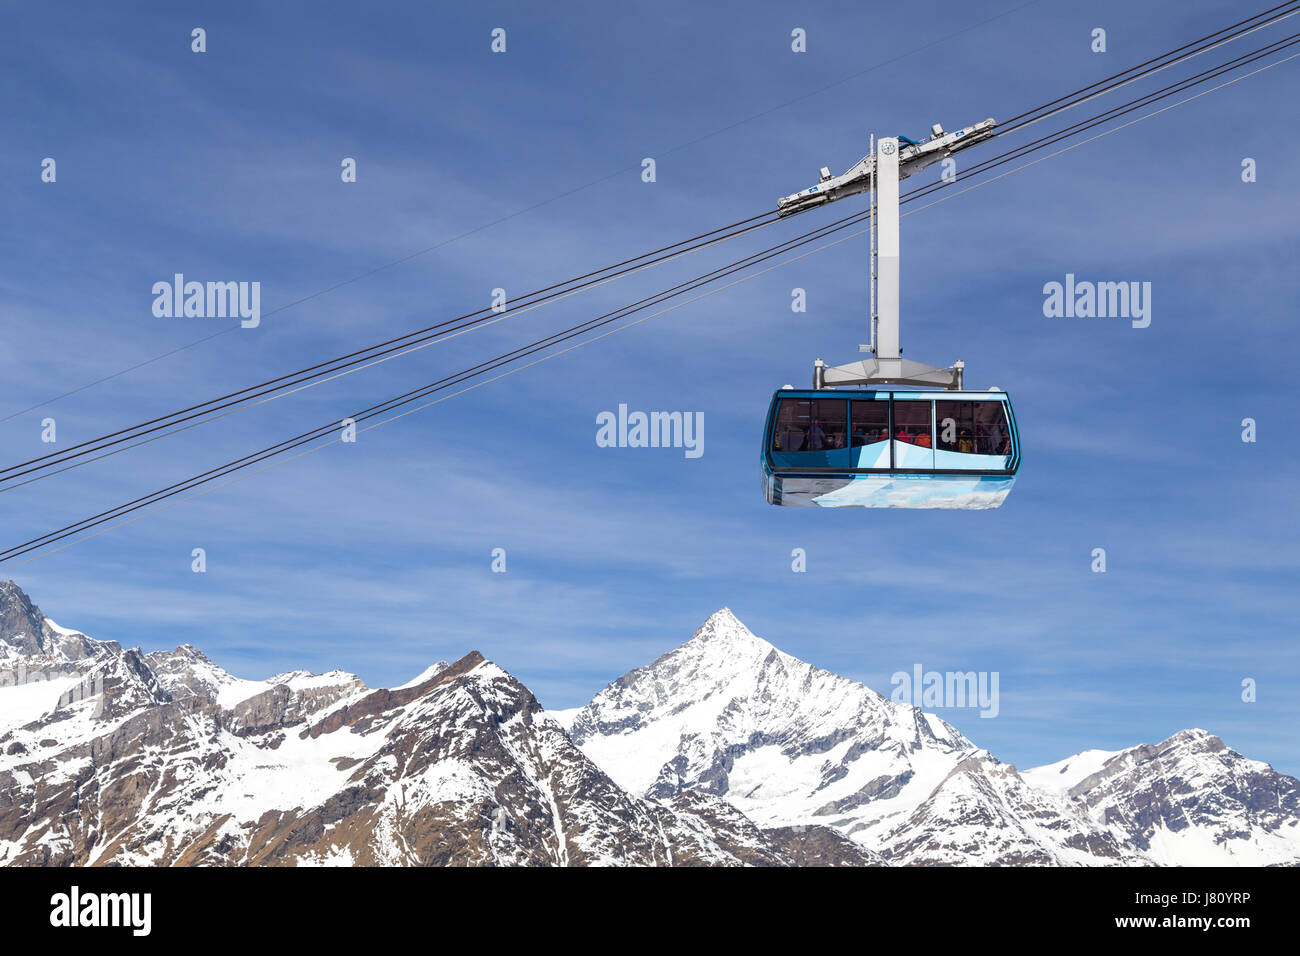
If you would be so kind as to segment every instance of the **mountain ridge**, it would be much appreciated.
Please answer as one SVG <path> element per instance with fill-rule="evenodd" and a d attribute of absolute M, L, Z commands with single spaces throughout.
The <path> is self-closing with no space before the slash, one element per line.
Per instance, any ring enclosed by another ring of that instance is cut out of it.
<path fill-rule="evenodd" d="M 1300 784 L 1193 727 L 1156 744 L 1084 753 L 1022 772 L 981 748 L 940 718 L 793 657 L 749 631 L 728 607 L 710 616 L 688 641 L 612 681 L 583 708 L 549 714 L 523 684 L 477 651 L 434 665 L 399 687 L 371 689 L 350 673 L 289 671 L 258 682 L 233 677 L 191 643 L 148 654 L 56 625 L 11 581 L 0 595 L 0 864 L 301 865 L 1061 865 L 1295 864 L 1300 861 Z"/>

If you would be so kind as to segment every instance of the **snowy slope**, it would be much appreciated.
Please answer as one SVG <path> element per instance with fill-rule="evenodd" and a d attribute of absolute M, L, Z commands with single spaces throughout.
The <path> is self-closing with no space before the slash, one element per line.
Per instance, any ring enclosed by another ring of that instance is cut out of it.
<path fill-rule="evenodd" d="M 1066 794 L 1082 780 L 1101 770 L 1106 761 L 1118 755 L 1122 751 L 1106 751 L 1093 749 L 1085 751 L 1055 763 L 1021 771 L 1022 778 L 1038 788 L 1062 794 Z"/>
<path fill-rule="evenodd" d="M 428 680 L 444 669 L 449 665 L 444 661 L 440 661 L 424 669 L 421 673 L 411 680 L 392 689 L 403 689 L 416 686 Z"/>

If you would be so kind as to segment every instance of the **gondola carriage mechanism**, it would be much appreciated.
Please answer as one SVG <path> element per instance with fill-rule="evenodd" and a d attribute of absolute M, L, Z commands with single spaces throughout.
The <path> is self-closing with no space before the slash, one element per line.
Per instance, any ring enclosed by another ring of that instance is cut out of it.
<path fill-rule="evenodd" d="M 950 134 L 935 124 L 930 138 L 919 143 L 899 137 L 875 140 L 870 154 L 838 178 L 823 168 L 819 184 L 778 201 L 779 214 L 786 217 L 848 196 L 869 193 L 871 205 L 871 289 L 870 344 L 858 347 L 873 357 L 835 368 L 816 359 L 811 390 L 785 386 L 773 395 L 763 435 L 762 472 L 765 497 L 770 504 L 852 507 L 983 509 L 1000 507 L 1013 486 L 1020 464 L 1020 442 L 1010 398 L 996 387 L 978 392 L 964 389 L 964 362 L 939 369 L 901 357 L 899 310 L 899 181 L 993 135 L 993 118 Z"/>

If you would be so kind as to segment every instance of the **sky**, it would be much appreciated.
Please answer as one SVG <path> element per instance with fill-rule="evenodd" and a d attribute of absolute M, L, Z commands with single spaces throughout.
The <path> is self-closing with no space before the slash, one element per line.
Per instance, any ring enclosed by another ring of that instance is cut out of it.
<path fill-rule="evenodd" d="M 758 460 L 764 416 L 775 388 L 809 383 L 813 360 L 856 361 L 867 330 L 866 237 L 856 238 L 375 430 L 27 563 L 0 565 L 59 624 L 150 651 L 191 642 L 239 677 L 340 668 L 387 687 L 476 648 L 522 680 L 551 709 L 581 705 L 609 681 L 677 646 L 723 605 L 781 650 L 889 693 L 897 670 L 998 672 L 999 715 L 948 707 L 937 712 L 999 758 L 1026 768 L 1090 748 L 1117 749 L 1202 726 L 1242 753 L 1300 775 L 1295 378 L 1300 129 L 1293 122 L 1298 59 L 903 218 L 902 335 L 905 355 L 940 367 L 964 359 L 968 386 L 1008 391 L 1021 429 L 1023 469 L 1002 509 L 969 513 L 769 507 L 761 495 Z M 917 2 L 889 5 L 837 3 L 275 4 L 0 5 L 0 108 L 7 119 L 1 145 L 0 444 L 9 463 L 48 453 L 42 422 L 53 418 L 60 448 L 490 304 L 494 288 L 513 297 L 756 214 L 864 155 L 869 138 L 1009 118 L 1256 12 L 1227 2 Z M 853 199 L 320 386 L 0 496 L 5 548 L 647 295 L 866 206 Z M 221 318 L 156 318 L 151 287 L 179 272 L 192 279 L 261 282 L 263 322 L 253 330 Z M 1044 285 L 1070 273 L 1082 280 L 1151 282 L 1151 322 L 1044 316 Z M 596 417 L 619 408 L 703 413 L 705 451 L 598 447 Z M 1053 129 L 1293 31 L 1287 23 L 1035 128 Z M 958 169 L 1003 149 L 999 141 L 959 155 Z M 206 30 L 206 53 L 191 51 L 193 28 Z M 56 182 L 41 182 L 43 158 L 56 160 Z M 343 158 L 356 160 L 356 182 L 341 181 Z M 193 548 L 205 549 L 206 572 L 191 571 Z M 506 52 L 491 51 L 493 29 L 506 30 Z M 794 29 L 806 30 L 806 53 L 791 50 Z M 934 166 L 904 188 L 939 179 Z"/>

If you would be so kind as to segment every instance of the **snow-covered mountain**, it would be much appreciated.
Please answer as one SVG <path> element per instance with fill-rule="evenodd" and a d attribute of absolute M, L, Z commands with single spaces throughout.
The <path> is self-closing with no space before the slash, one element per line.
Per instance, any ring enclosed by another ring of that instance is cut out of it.
<path fill-rule="evenodd" d="M 191 645 L 146 654 L 54 624 L 13 583 L 0 583 L 0 864 L 314 865 L 318 864 L 629 865 L 799 865 L 1300 863 L 1300 784 L 1238 754 L 1204 731 L 1185 731 L 1159 745 L 1084 754 L 1021 774 L 980 748 L 943 721 L 785 654 L 748 631 L 727 609 L 716 614 L 686 644 L 607 686 L 586 708 L 548 715 L 521 682 L 477 653 L 433 665 L 400 688 L 371 690 L 352 674 L 292 672 L 256 682 L 235 678 Z"/>
<path fill-rule="evenodd" d="M 1279 773 L 1265 763 L 1248 759 L 1227 747 L 1219 738 L 1201 729 L 1183 730 L 1157 745 L 1142 745 L 1117 752 L 1089 751 L 1058 763 L 1027 771 L 1024 776 L 1039 787 L 1063 793 L 1095 819 L 1123 836 L 1154 863 L 1166 865 L 1300 865 L 1300 781 Z"/>
<path fill-rule="evenodd" d="M 556 714 L 582 750 L 630 792 L 658 798 L 693 791 L 721 796 L 764 827 L 827 824 L 894 864 L 1042 864 L 1125 865 L 1215 862 L 1300 862 L 1300 810 L 1296 806 L 1297 781 L 1234 753 L 1203 731 L 1187 731 L 1159 745 L 1112 754 L 1095 751 L 1022 774 L 981 749 L 944 721 L 785 654 L 750 632 L 725 608 L 711 617 L 689 642 L 608 685 L 586 707 Z"/>
<path fill-rule="evenodd" d="M 654 800 L 627 793 L 580 751 L 521 683 L 477 653 L 429 669 L 401 689 L 369 690 L 353 675 L 291 673 L 260 682 L 237 680 L 191 646 L 146 655 L 54 626 L 13 583 L 0 584 L 0 841 L 0 864 L 308 865 L 315 864 L 580 864 L 711 865 L 870 864 L 877 858 L 830 829 L 797 827 L 765 831 L 724 800 L 699 791 Z"/>

